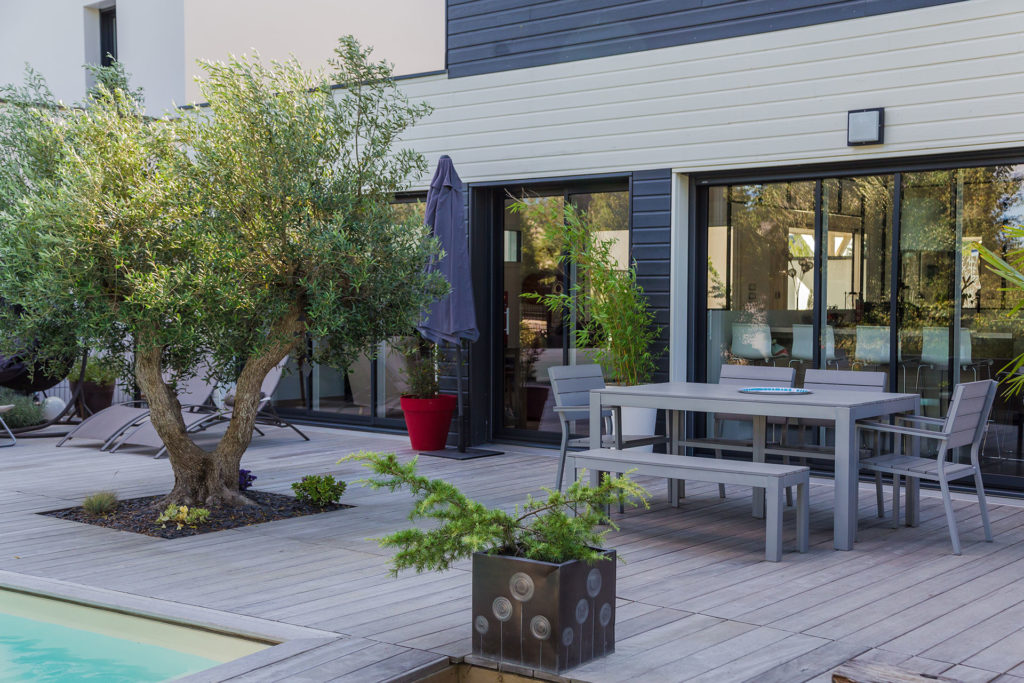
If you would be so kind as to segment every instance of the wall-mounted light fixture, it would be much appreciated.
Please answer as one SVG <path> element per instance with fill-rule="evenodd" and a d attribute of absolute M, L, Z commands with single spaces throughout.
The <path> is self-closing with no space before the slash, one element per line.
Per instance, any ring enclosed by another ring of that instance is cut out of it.
<path fill-rule="evenodd" d="M 848 146 L 884 144 L 884 108 L 873 108 L 871 109 L 854 110 L 848 112 Z"/>

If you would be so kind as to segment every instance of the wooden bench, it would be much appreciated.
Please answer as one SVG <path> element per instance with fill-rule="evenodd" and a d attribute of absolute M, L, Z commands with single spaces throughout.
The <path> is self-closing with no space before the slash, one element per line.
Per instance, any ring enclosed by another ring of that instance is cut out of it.
<path fill-rule="evenodd" d="M 766 560 L 779 562 L 782 552 L 783 490 L 790 486 L 797 486 L 797 543 L 799 552 L 807 552 L 809 528 L 809 502 L 808 497 L 809 467 L 782 465 L 655 453 L 644 453 L 627 450 L 596 449 L 568 454 L 568 468 L 587 469 L 592 486 L 597 484 L 600 471 L 622 472 L 633 470 L 640 475 L 746 486 L 765 489 L 766 511 Z"/>

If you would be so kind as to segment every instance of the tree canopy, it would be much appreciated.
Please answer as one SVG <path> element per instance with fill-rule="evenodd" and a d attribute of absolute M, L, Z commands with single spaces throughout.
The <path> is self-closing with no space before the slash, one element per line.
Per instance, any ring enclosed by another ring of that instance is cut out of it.
<path fill-rule="evenodd" d="M 430 109 L 409 102 L 392 81 L 388 64 L 370 60 L 370 51 L 348 37 L 342 38 L 326 70 L 308 73 L 294 60 L 265 64 L 256 56 L 201 63 L 206 75 L 199 85 L 207 104 L 190 111 L 154 119 L 144 116 L 140 96 L 121 78 L 99 78 L 88 102 L 66 109 L 54 103 L 41 79 L 34 78 L 0 114 L 0 140 L 5 158 L 32 161 L 16 173 L 8 163 L 0 175 L 0 295 L 8 305 L 0 313 L 0 333 L 7 348 L 36 339 L 39 357 L 61 360 L 84 346 L 121 360 L 126 374 L 132 370 L 154 409 L 153 423 L 166 444 L 180 484 L 184 469 L 216 469 L 229 490 L 237 477 L 237 461 L 251 437 L 251 419 L 238 419 L 259 401 L 259 385 L 266 373 L 295 349 L 310 350 L 314 361 L 343 367 L 382 340 L 412 330 L 428 304 L 446 290 L 444 280 L 423 270 L 437 246 L 424 226 L 395 220 L 389 201 L 426 169 L 422 156 L 400 146 L 400 134 Z M 206 364 L 221 378 L 238 380 L 236 408 L 226 436 L 213 454 L 197 449 L 185 433 L 173 391 L 161 373 L 192 374 Z M 193 484 L 183 498 L 216 498 L 211 489 Z"/>

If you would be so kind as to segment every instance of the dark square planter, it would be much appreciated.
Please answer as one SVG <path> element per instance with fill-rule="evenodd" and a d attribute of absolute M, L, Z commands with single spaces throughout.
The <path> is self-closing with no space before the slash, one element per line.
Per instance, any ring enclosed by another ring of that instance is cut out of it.
<path fill-rule="evenodd" d="M 616 552 L 604 551 L 606 558 L 591 565 L 578 561 L 556 564 L 520 558 L 479 553 L 474 555 L 472 581 L 473 651 L 476 655 L 552 672 L 560 672 L 614 651 Z"/>

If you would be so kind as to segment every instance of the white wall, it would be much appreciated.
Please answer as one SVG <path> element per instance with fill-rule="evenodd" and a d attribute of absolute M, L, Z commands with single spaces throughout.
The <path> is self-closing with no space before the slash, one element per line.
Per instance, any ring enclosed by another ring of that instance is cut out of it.
<path fill-rule="evenodd" d="M 396 75 L 419 73 L 443 69 L 445 65 L 445 0 L 380 0 L 368 3 L 363 0 L 275 0 L 185 0 L 185 55 L 190 73 L 186 86 L 187 97 L 191 100 L 201 97 L 191 75 L 201 72 L 193 66 L 196 59 L 223 59 L 229 54 L 251 53 L 255 49 L 266 59 L 284 59 L 294 55 L 306 69 L 321 68 L 331 55 L 340 36 L 352 33 L 364 44 L 374 47 L 374 57 L 393 62 Z"/>
<path fill-rule="evenodd" d="M 84 20 L 85 11 L 81 0 L 47 0 L 43 2 L 27 2 L 23 0 L 0 0 L 0 84 L 22 83 L 26 61 L 47 78 L 50 87 L 58 98 L 68 103 L 79 101 L 85 92 L 85 76 L 80 65 L 85 61 Z"/>
<path fill-rule="evenodd" d="M 467 181 L 528 178 L 668 167 L 684 172 L 901 156 L 1024 145 L 1024 3 L 1019 0 L 972 0 L 922 9 L 732 39 L 458 79 L 424 78 L 402 84 L 409 96 L 433 103 L 436 112 L 407 135 L 409 144 L 434 160 L 448 152 Z M 846 111 L 877 106 L 886 107 L 885 146 L 846 147 Z"/>
<path fill-rule="evenodd" d="M 185 51 L 184 3 L 180 0 L 117 0 L 118 57 L 132 77 L 132 83 L 144 88 L 147 108 L 151 114 L 160 114 L 173 106 L 187 103 L 186 90 L 187 69 Z"/>
<path fill-rule="evenodd" d="M 257 49 L 266 59 L 295 56 L 308 68 L 322 67 L 341 35 L 352 33 L 363 43 L 374 47 L 374 57 L 392 61 L 399 75 L 444 69 L 445 57 L 445 0 L 379 0 L 373 3 L 350 0 L 117 0 L 118 57 L 132 76 L 133 84 L 144 87 L 149 112 L 159 114 L 173 105 L 189 103 L 199 95 L 193 77 L 200 72 L 194 61 L 199 58 L 216 59 Z M 67 102 L 79 101 L 87 90 L 83 62 L 99 62 L 99 27 L 96 7 L 115 4 L 110 0 L 0 0 L 0 84 L 22 81 L 25 61 L 30 63 L 45 76 L 58 97 Z"/>

